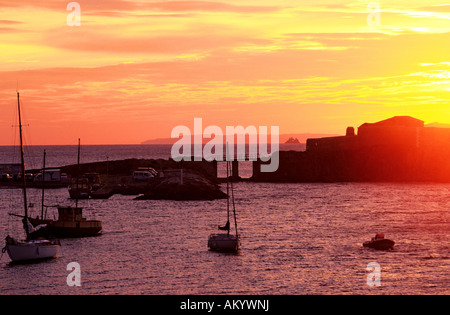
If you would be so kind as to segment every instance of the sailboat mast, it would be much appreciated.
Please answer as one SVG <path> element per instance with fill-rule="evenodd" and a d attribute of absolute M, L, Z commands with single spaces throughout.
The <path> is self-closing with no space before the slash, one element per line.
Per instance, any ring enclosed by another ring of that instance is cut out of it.
<path fill-rule="evenodd" d="M 233 211 L 235 226 L 235 230 L 236 236 L 238 236 L 237 221 L 236 217 L 235 204 L 234 195 L 233 180 L 231 180 L 231 187 L 232 201 Z"/>
<path fill-rule="evenodd" d="M 25 215 L 24 220 L 27 220 L 28 216 L 28 209 L 27 200 L 26 185 L 25 170 L 24 151 L 23 142 L 22 127 L 21 114 L 20 107 L 19 92 L 17 92 L 18 112 L 19 120 L 19 124 L 20 146 L 21 158 L 22 180 L 23 197 L 24 203 L 24 209 Z M 26 221 L 24 225 L 27 236 L 28 236 L 29 232 L 28 227 L 28 223 L 27 225 Z"/>
<path fill-rule="evenodd" d="M 227 227 L 228 227 L 227 231 L 227 235 L 229 235 L 230 230 L 229 219 L 230 215 L 229 214 L 229 162 L 228 159 L 226 163 L 227 165 Z"/>
<path fill-rule="evenodd" d="M 79 193 L 79 181 L 80 163 L 80 137 L 78 140 L 78 149 L 77 166 L 77 170 L 76 187 L 76 208 L 78 208 L 78 203 Z"/>
<path fill-rule="evenodd" d="M 45 186 L 45 170 L 46 154 L 46 150 L 44 150 L 43 160 L 42 177 L 42 190 L 41 207 L 41 219 L 44 220 L 44 204 Z"/>

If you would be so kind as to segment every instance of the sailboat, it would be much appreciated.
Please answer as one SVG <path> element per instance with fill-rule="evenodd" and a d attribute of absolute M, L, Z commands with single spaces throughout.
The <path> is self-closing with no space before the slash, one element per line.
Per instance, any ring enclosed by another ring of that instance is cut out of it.
<path fill-rule="evenodd" d="M 89 186 L 89 182 L 88 178 L 81 178 L 81 180 L 79 176 L 80 154 L 80 139 L 78 139 L 78 154 L 77 165 L 78 167 L 76 179 L 72 179 L 71 185 L 70 185 L 68 189 L 69 193 L 71 199 L 86 199 L 90 198 L 91 194 L 91 187 Z"/>
<path fill-rule="evenodd" d="M 100 235 L 102 228 L 102 220 L 88 220 L 82 216 L 82 208 L 78 206 L 78 198 L 76 198 L 76 203 L 75 207 L 67 206 L 56 206 L 58 210 L 58 220 L 47 219 L 44 215 L 44 195 L 42 195 L 42 205 L 41 218 L 28 218 L 29 222 L 35 227 L 36 227 L 34 231 L 30 233 L 30 237 L 36 239 L 40 237 L 49 237 L 47 236 L 63 238 L 87 237 Z M 79 164 L 79 156 L 80 138 L 78 141 L 78 166 Z M 43 168 L 45 169 L 45 153 L 44 156 L 44 164 Z M 78 186 L 78 175 L 77 177 L 76 185 Z M 45 225 L 44 227 L 40 228 L 38 227 Z"/>
<path fill-rule="evenodd" d="M 11 260 L 15 262 L 20 261 L 38 260 L 52 258 L 56 257 L 59 252 L 61 246 L 59 240 L 49 240 L 45 239 L 35 240 L 30 240 L 30 235 L 34 229 L 28 220 L 28 214 L 27 193 L 26 186 L 25 167 L 23 143 L 21 118 L 20 105 L 19 92 L 17 92 L 18 109 L 19 123 L 20 143 L 22 179 L 22 187 L 24 206 L 24 213 L 23 224 L 27 238 L 26 240 L 16 240 L 8 235 L 6 238 L 6 244 L 3 250 L 7 252 Z"/>
<path fill-rule="evenodd" d="M 226 233 L 214 233 L 210 235 L 208 241 L 208 245 L 209 249 L 213 251 L 230 252 L 237 252 L 239 249 L 241 244 L 240 235 L 238 234 L 236 214 L 235 208 L 234 195 L 234 191 L 232 181 L 230 181 L 231 173 L 231 168 L 230 166 L 231 162 L 227 160 L 227 223 L 223 226 L 218 226 L 218 230 L 227 231 Z M 231 192 L 231 204 L 233 209 L 233 213 L 235 229 L 235 234 L 230 234 L 230 190 Z M 228 150 L 228 144 L 227 146 L 227 152 Z"/>

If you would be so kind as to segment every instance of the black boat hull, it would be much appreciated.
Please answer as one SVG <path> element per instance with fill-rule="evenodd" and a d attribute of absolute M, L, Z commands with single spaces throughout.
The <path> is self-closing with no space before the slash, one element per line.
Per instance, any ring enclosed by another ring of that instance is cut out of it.
<path fill-rule="evenodd" d="M 29 238 L 36 239 L 41 237 L 70 238 L 89 237 L 93 236 L 97 236 L 101 234 L 102 226 L 102 222 L 94 220 L 95 221 L 63 222 L 48 220 L 30 219 L 29 220 L 32 225 L 36 227 L 41 224 L 46 224 L 46 226 L 39 229 L 29 234 Z"/>
<path fill-rule="evenodd" d="M 372 248 L 378 250 L 387 250 L 392 249 L 395 244 L 395 242 L 391 240 L 387 239 L 379 239 L 381 240 L 376 240 L 368 241 L 363 243 L 363 246 L 366 247 Z"/>

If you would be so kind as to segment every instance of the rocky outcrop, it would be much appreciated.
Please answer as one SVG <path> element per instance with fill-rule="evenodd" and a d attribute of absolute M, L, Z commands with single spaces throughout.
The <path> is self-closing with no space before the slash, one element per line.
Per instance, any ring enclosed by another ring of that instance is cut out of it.
<path fill-rule="evenodd" d="M 145 194 L 134 199 L 137 200 L 156 200 L 160 199 L 175 200 L 211 200 L 224 198 L 228 197 L 220 188 L 218 185 L 200 174 L 190 170 L 183 170 L 183 174 L 181 174 L 181 170 L 173 170 L 169 172 L 164 172 L 164 176 L 152 180 L 145 186 Z"/>

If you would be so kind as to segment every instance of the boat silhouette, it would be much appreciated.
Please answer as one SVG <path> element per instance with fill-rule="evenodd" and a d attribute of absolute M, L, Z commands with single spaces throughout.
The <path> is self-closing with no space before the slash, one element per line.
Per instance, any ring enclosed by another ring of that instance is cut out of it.
<path fill-rule="evenodd" d="M 372 248 L 378 250 L 387 250 L 392 249 L 395 244 L 396 243 L 392 240 L 384 238 L 384 234 L 380 233 L 378 233 L 369 241 L 364 242 L 362 246 Z"/>
<path fill-rule="evenodd" d="M 208 245 L 209 249 L 213 251 L 230 252 L 235 252 L 239 251 L 241 243 L 240 235 L 238 234 L 236 214 L 235 204 L 234 197 L 234 191 L 232 181 L 230 181 L 231 174 L 230 161 L 227 161 L 227 223 L 223 226 L 218 226 L 218 229 L 222 231 L 227 231 L 227 233 L 214 233 L 210 235 L 208 241 Z M 234 235 L 230 233 L 230 191 L 231 193 L 231 203 L 233 210 L 233 214 L 235 226 L 235 233 Z"/>
<path fill-rule="evenodd" d="M 43 183 L 42 188 L 42 206 L 41 217 L 31 218 L 33 217 L 27 217 L 28 221 L 31 225 L 29 235 L 29 239 L 38 239 L 44 237 L 71 238 L 86 237 L 97 236 L 101 234 L 102 228 L 102 221 L 98 220 L 88 220 L 83 217 L 83 208 L 78 206 L 78 198 L 76 198 L 76 203 L 75 207 L 69 206 L 55 206 L 58 211 L 58 219 L 54 220 L 46 218 L 46 211 L 44 214 L 44 190 L 45 186 Z M 45 151 L 44 154 L 44 164 L 43 168 L 45 171 Z M 78 185 L 78 178 L 77 180 L 77 187 Z M 13 215 L 18 216 L 20 215 L 10 214 Z"/>
<path fill-rule="evenodd" d="M 21 120 L 20 103 L 19 92 L 17 92 L 20 142 L 22 188 L 24 207 L 23 225 L 26 236 L 26 240 L 17 240 L 10 236 L 9 235 L 5 238 L 6 244 L 2 251 L 3 252 L 7 252 L 10 258 L 14 262 L 20 262 L 38 260 L 47 259 L 56 257 L 59 252 L 61 245 L 59 240 L 50 240 L 48 239 L 32 240 L 32 234 L 35 229 L 30 223 L 28 219 L 28 214 L 27 193 L 25 171 L 24 151 L 23 147 L 22 124 Z"/>

